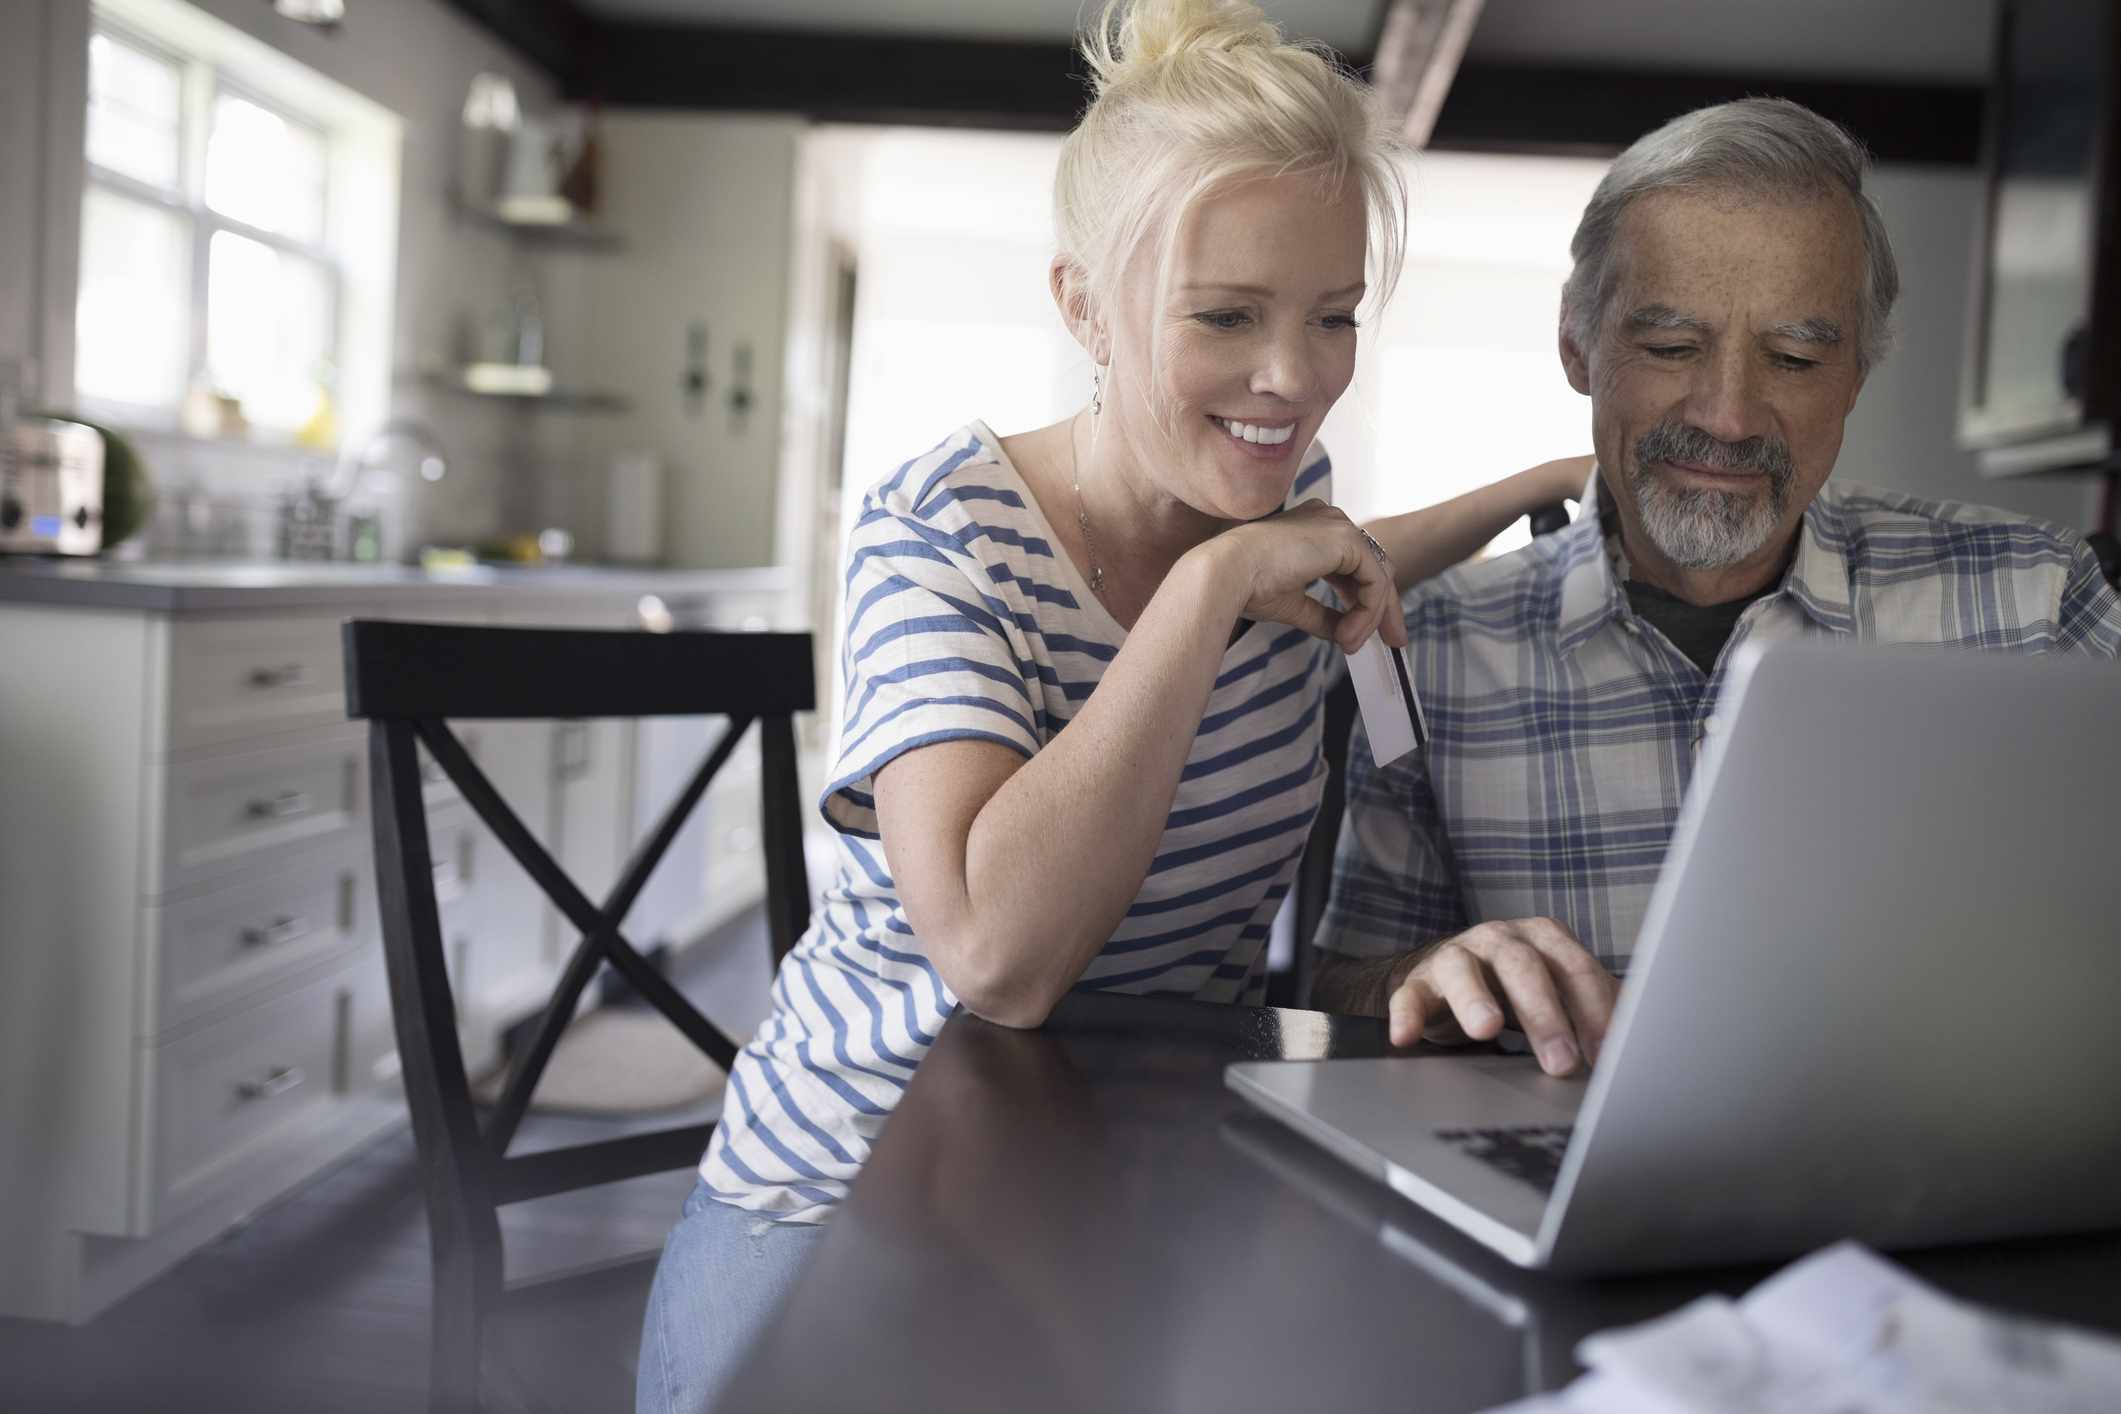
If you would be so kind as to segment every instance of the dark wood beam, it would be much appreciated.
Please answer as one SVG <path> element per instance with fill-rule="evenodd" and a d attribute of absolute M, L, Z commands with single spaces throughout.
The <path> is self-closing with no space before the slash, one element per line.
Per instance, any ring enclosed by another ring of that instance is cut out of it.
<path fill-rule="evenodd" d="M 1070 44 L 972 40 L 960 38 L 637 24 L 606 24 L 592 39 L 587 65 L 567 87 L 571 97 L 600 100 L 613 106 L 796 112 L 822 120 L 1064 130 L 1074 123 L 1088 99 L 1087 72 Z"/>
<path fill-rule="evenodd" d="M 1695 108 L 1757 94 L 1789 98 L 1848 128 L 1880 162 L 1974 166 L 1978 158 L 1985 89 L 1975 85 L 1936 85 L 1808 80 L 1761 75 L 1663 73 L 1476 63 L 1462 64 L 1430 138 L 1432 149 L 1612 155 L 1666 121 Z"/>
<path fill-rule="evenodd" d="M 1070 44 L 612 22 L 586 16 L 569 0 L 448 0 L 553 74 L 567 97 L 642 108 L 792 112 L 823 120 L 1065 131 L 1077 119 L 1089 93 L 1080 59 Z M 1663 122 L 1693 108 L 1758 93 L 1789 97 L 1847 126 L 1884 162 L 1972 166 L 1977 162 L 1984 90 L 1980 86 L 1827 81 L 1754 74 L 1667 73 L 1467 61 L 1459 66 L 1428 140 L 1435 149 L 1611 155 Z M 1379 4 L 1380 30 L 1392 4 Z"/>
<path fill-rule="evenodd" d="M 574 80 L 597 25 L 570 0 L 444 0 L 450 7 L 462 13 L 516 49 L 552 76 L 565 90 Z"/>
<path fill-rule="evenodd" d="M 1088 96 L 1080 57 L 1066 44 L 621 24 L 601 26 L 571 96 L 622 106 L 795 112 L 830 121 L 919 123 L 1061 131 L 1074 124 Z M 1761 75 L 1677 74 L 1464 62 L 1460 67 L 1430 134 L 1430 146 L 1442 149 L 1611 155 L 1671 117 L 1697 107 L 1759 93 L 1787 96 L 1851 128 L 1881 161 L 1971 166 L 1977 159 L 1983 92 L 1979 86 L 1818 81 Z"/>

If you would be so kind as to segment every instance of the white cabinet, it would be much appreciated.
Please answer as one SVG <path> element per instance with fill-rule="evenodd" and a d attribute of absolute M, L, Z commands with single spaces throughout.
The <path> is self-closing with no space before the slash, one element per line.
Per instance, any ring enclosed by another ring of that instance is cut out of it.
<path fill-rule="evenodd" d="M 237 875 L 254 877 L 301 845 L 352 835 L 367 821 L 362 735 L 341 725 L 320 735 L 307 732 L 252 750 L 221 750 L 169 760 L 148 785 L 160 797 L 159 848 L 151 860 L 144 891 L 151 896 L 175 895 Z"/>
<path fill-rule="evenodd" d="M 331 1128 L 346 1121 L 345 1107 L 334 1102 L 350 1093 L 350 1079 L 340 1072 L 344 1044 L 341 995 L 349 993 L 360 964 L 349 959 L 347 964 L 233 1013 L 218 1024 L 192 1028 L 171 1041 L 141 1048 L 139 1089 L 145 1122 L 140 1204 L 144 1234 L 213 1201 L 220 1193 L 247 1187 L 244 1169 L 264 1151 L 307 1145 L 334 1148 Z"/>
<path fill-rule="evenodd" d="M 299 728 L 345 723 L 342 655 L 333 615 L 175 619 L 168 624 L 168 750 L 178 752 Z"/>
<path fill-rule="evenodd" d="M 336 611 L 184 614 L 0 602 L 0 822 L 0 1192 L 0 1315 L 84 1320 L 403 1115 L 376 907 L 365 726 L 344 718 L 340 622 L 353 616 L 618 627 L 639 623 L 630 594 L 550 610 L 452 600 L 444 590 L 431 601 L 348 605 Z M 467 721 L 454 730 L 502 796 L 597 904 L 615 883 L 652 809 L 684 783 L 711 733 L 703 724 L 658 724 L 644 741 L 632 722 Z M 425 793 L 440 919 L 469 1069 L 494 1064 L 503 1030 L 541 1005 L 575 936 L 452 784 L 428 763 Z M 641 943 L 690 940 L 704 921 L 707 879 L 726 867 L 722 903 L 757 899 L 719 786 L 708 815 L 682 837 L 630 932 Z M 756 753 L 747 749 L 729 768 L 739 798 Z M 710 610 L 688 603 L 682 623 L 712 622 Z M 676 738 L 686 760 L 668 767 L 661 747 Z"/>
<path fill-rule="evenodd" d="M 146 1039 L 179 1030 L 209 1014 L 220 1002 L 261 993 L 327 959 L 349 953 L 375 937 L 373 896 L 365 852 L 355 840 L 342 840 L 304 853 L 231 886 L 165 902 L 157 899 L 143 907 L 144 963 L 147 973 L 139 1035 Z"/>

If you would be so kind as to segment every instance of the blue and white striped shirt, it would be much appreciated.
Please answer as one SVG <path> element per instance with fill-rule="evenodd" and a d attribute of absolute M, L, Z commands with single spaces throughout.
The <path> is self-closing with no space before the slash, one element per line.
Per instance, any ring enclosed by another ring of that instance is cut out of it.
<path fill-rule="evenodd" d="M 1119 650 L 1125 635 L 1084 583 L 993 434 L 975 422 L 870 490 L 849 541 L 843 674 L 847 692 L 834 772 L 819 805 L 836 833 L 839 866 L 810 929 L 778 971 L 771 1014 L 732 1067 L 722 1118 L 700 1170 L 716 1198 L 784 1221 L 819 1222 L 844 1195 L 918 1063 L 958 1004 L 907 921 L 880 845 L 872 791 L 875 775 L 900 753 L 943 741 L 994 740 L 1030 758 L 1068 724 Z M 1083 989 L 1256 1003 L 1264 996 L 1267 936 L 1307 838 L 1323 786 L 1320 716 L 1328 644 L 1277 624 L 1256 624 L 1230 647 L 1200 724 L 1170 722 L 1194 740 L 1153 865 L 1126 917 L 1077 985 Z M 1314 446 L 1296 479 L 1289 503 L 1330 497 L 1328 459 Z"/>
<path fill-rule="evenodd" d="M 1826 632 L 1870 641 L 2035 652 L 2121 653 L 2121 606 L 2087 547 L 2070 532 L 1979 507 L 1830 484 L 1806 510 L 1792 563 L 1778 589 L 1747 607 L 1709 675 L 1631 609 L 1593 501 L 1575 524 L 1509 556 L 1457 569 L 1417 589 L 1407 605 L 1412 667 L 1432 731 L 1427 751 L 1378 770 L 1357 722 L 1330 903 L 1315 940 L 1321 948 L 1355 956 L 1390 957 L 1482 922 L 1541 916 L 1559 919 L 1611 970 L 1625 970 L 1705 734 L 1711 733 L 1722 678 L 1737 643 Z"/>

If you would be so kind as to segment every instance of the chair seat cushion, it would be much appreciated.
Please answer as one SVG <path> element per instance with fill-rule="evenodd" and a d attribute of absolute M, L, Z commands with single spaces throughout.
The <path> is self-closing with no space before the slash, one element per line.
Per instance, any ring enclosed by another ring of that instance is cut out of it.
<path fill-rule="evenodd" d="M 576 1017 L 559 1039 L 532 1095 L 531 1109 L 537 1112 L 592 1115 L 650 1114 L 705 1104 L 704 1119 L 717 1119 L 727 1075 L 668 1020 L 648 1007 L 606 1007 Z M 473 1097 L 484 1103 L 496 1103 L 509 1077 L 504 1065 L 472 1086 Z"/>

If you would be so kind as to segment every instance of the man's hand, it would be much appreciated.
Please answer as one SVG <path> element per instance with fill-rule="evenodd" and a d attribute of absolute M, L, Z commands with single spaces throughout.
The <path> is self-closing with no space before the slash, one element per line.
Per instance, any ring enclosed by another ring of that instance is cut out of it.
<path fill-rule="evenodd" d="M 1563 925 L 1549 918 L 1484 923 L 1410 956 L 1403 970 L 1396 967 L 1386 1010 L 1391 1043 L 1403 1047 L 1424 1039 L 1446 1043 L 1492 1039 L 1511 1018 L 1526 1036 L 1544 1071 L 1557 1076 L 1573 1072 L 1581 1060 L 1595 1062 L 1609 1024 L 1620 985 Z"/>

